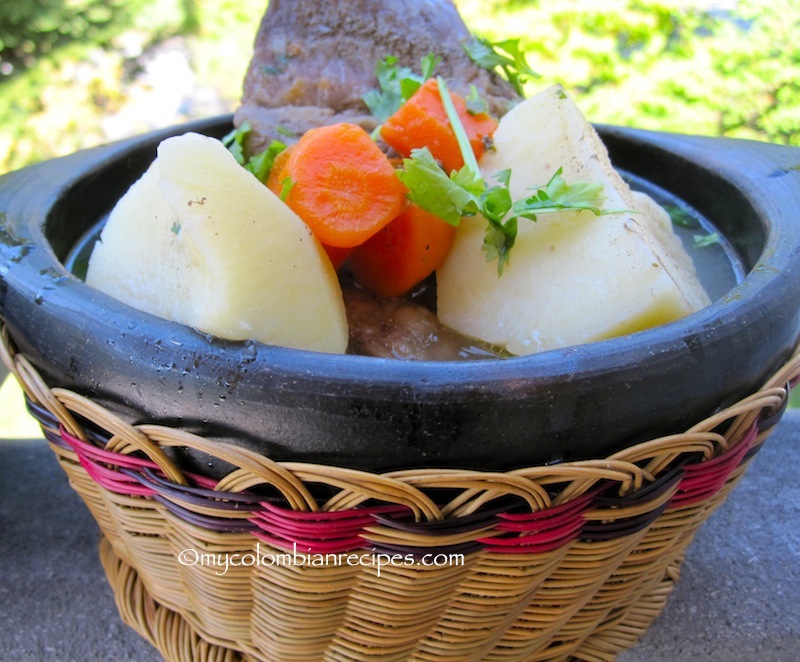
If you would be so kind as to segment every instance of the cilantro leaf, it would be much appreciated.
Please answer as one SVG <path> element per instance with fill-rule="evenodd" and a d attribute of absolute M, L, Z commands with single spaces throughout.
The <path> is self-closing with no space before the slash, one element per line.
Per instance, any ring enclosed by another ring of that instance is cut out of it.
<path fill-rule="evenodd" d="M 410 157 L 404 160 L 398 175 L 409 190 L 408 197 L 410 201 L 456 227 L 464 216 L 482 215 L 487 222 L 482 248 L 489 262 L 497 260 L 498 277 L 502 275 L 517 237 L 519 217 L 535 221 L 538 214 L 567 210 L 588 210 L 599 216 L 612 212 L 599 209 L 603 200 L 602 185 L 580 182 L 570 185 L 565 182 L 560 167 L 544 186 L 531 189 L 532 193 L 523 199 L 514 201 L 510 192 L 511 171 L 507 169 L 494 174 L 495 185 L 489 186 L 481 173 L 467 135 L 452 101 L 445 81 L 440 77 L 437 81 L 442 102 L 456 136 L 465 165 L 459 170 L 446 175 L 427 147 L 413 150 Z"/>
<path fill-rule="evenodd" d="M 398 66 L 398 57 L 389 55 L 377 63 L 375 70 L 379 88 L 369 91 L 361 97 L 370 111 L 380 123 L 384 122 L 396 112 L 402 104 L 412 96 L 427 79 L 431 77 L 441 58 L 431 53 L 420 59 L 421 74 L 414 73 L 411 68 Z"/>
<path fill-rule="evenodd" d="M 467 111 L 472 115 L 488 112 L 488 103 L 480 95 L 475 85 L 470 85 L 470 94 L 465 99 Z"/>
<path fill-rule="evenodd" d="M 246 156 L 244 143 L 246 136 L 253 130 L 248 120 L 222 138 L 222 142 L 232 154 L 237 162 L 263 182 L 267 180 L 276 156 L 286 149 L 286 144 L 277 140 L 272 140 L 270 144 L 266 149 L 251 157 Z"/>
<path fill-rule="evenodd" d="M 462 45 L 469 57 L 479 66 L 490 71 L 499 68 L 505 78 L 519 95 L 524 96 L 523 87 L 529 78 L 538 78 L 539 76 L 527 63 L 525 53 L 521 50 L 520 39 L 509 39 L 496 42 L 492 42 L 486 38 L 476 37 L 471 41 Z"/>
<path fill-rule="evenodd" d="M 247 135 L 252 129 L 249 121 L 245 121 L 239 126 L 235 128 L 221 139 L 222 143 L 229 150 L 240 165 L 244 165 L 245 161 L 243 142 Z"/>
<path fill-rule="evenodd" d="M 535 221 L 536 213 L 554 212 L 567 209 L 574 210 L 588 210 L 597 215 L 602 215 L 599 205 L 603 202 L 602 185 L 583 182 L 577 182 L 572 185 L 568 185 L 562 176 L 563 168 L 559 168 L 545 186 L 533 188 L 534 193 L 527 197 L 514 203 L 513 210 L 518 215 Z"/>
<path fill-rule="evenodd" d="M 704 248 L 718 244 L 722 241 L 718 232 L 714 232 L 703 235 L 697 234 L 693 235 L 694 248 Z"/>
<path fill-rule="evenodd" d="M 436 68 L 441 61 L 441 57 L 433 54 L 434 53 L 429 53 L 420 60 L 421 68 L 422 82 L 424 82 L 433 76 Z"/>
<path fill-rule="evenodd" d="M 427 147 L 413 150 L 410 158 L 404 159 L 402 169 L 398 171 L 398 176 L 409 190 L 408 198 L 413 203 L 437 216 L 450 225 L 456 226 L 460 223 L 461 217 L 469 210 L 476 197 L 469 188 L 473 185 L 464 176 L 455 181 L 446 175 Z M 453 174 L 458 178 L 458 173 Z"/>
<path fill-rule="evenodd" d="M 276 157 L 287 148 L 286 144 L 277 140 L 272 140 L 268 148 L 250 158 L 244 165 L 246 169 L 254 174 L 260 181 L 265 182 L 268 178 Z"/>
<path fill-rule="evenodd" d="M 486 190 L 486 183 L 479 171 L 475 171 L 465 164 L 459 171 L 454 171 L 449 175 L 452 182 L 462 188 L 467 192 L 477 201 Z M 466 212 L 464 215 L 468 215 Z"/>
<path fill-rule="evenodd" d="M 490 221 L 485 232 L 482 249 L 486 256 L 487 261 L 491 262 L 497 259 L 498 265 L 498 277 L 502 276 L 505 265 L 509 262 L 509 253 L 515 242 L 518 228 L 518 222 L 516 217 L 513 217 L 504 223 L 494 222 Z"/>
<path fill-rule="evenodd" d="M 294 181 L 289 177 L 287 177 L 281 181 L 281 188 L 279 196 L 280 199 L 285 202 L 289 195 L 293 186 L 294 186 Z"/>

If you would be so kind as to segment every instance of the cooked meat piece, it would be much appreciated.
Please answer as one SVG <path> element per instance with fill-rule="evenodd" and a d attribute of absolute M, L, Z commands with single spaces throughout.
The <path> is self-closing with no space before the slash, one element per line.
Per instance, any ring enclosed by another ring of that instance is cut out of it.
<path fill-rule="evenodd" d="M 407 299 L 380 300 L 355 287 L 346 286 L 343 291 L 350 333 L 350 353 L 395 359 L 445 361 L 494 358 L 501 356 L 500 352 L 479 342 L 460 335 L 439 323 L 434 313 L 424 306 Z"/>
<path fill-rule="evenodd" d="M 445 76 L 454 90 L 466 95 L 474 84 L 487 101 L 494 115 L 502 115 L 515 95 L 511 87 L 499 77 L 475 65 L 464 52 L 462 44 L 471 37 L 452 0 L 338 0 L 327 2 L 312 0 L 271 0 L 256 37 L 253 57 L 245 78 L 242 104 L 236 111 L 234 121 L 237 126 L 248 119 L 253 127 L 249 147 L 255 151 L 265 148 L 272 138 L 283 138 L 286 131 L 299 135 L 312 127 L 344 121 L 356 123 L 371 131 L 376 124 L 362 100 L 362 95 L 376 86 L 375 64 L 388 55 L 396 56 L 401 64 L 418 71 L 420 59 L 431 52 L 443 58 L 436 72 Z"/>

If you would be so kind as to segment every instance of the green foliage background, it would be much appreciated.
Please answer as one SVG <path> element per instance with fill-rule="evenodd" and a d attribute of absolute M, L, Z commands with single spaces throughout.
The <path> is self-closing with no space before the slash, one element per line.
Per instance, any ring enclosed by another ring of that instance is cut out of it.
<path fill-rule="evenodd" d="M 0 7 L 0 172 L 19 168 L 28 164 L 108 141 L 112 137 L 103 123 L 130 104 L 135 82 L 143 61 L 153 49 L 177 39 L 186 48 L 196 83 L 213 88 L 228 111 L 233 109 L 238 99 L 257 26 L 267 4 L 265 0 L 2 0 Z M 130 134 L 157 127 L 145 121 L 130 128 Z M 191 108 L 181 116 L 168 118 L 177 121 L 194 118 Z"/>
<path fill-rule="evenodd" d="M 554 82 L 562 82 L 592 121 L 671 131 L 732 136 L 800 146 L 800 0 L 457 0 L 457 4 L 472 31 L 493 38 L 521 38 L 532 66 L 543 76 L 527 84 L 529 94 Z M 187 50 L 196 82 L 214 90 L 225 110 L 235 108 L 257 25 L 266 7 L 266 0 L 4 0 L 0 6 L 0 173 L 111 139 L 103 121 L 118 114 L 129 103 L 138 63 L 154 47 L 177 38 Z M 199 110 L 189 108 L 178 120 L 191 118 Z M 154 127 L 144 124 L 130 127 L 131 133 Z"/>
<path fill-rule="evenodd" d="M 663 130 L 758 139 L 800 146 L 800 0 L 742 0 L 735 2 L 700 2 L 657 0 L 578 0 L 564 1 L 466 0 L 460 3 L 464 16 L 478 25 L 479 14 L 488 11 L 493 18 L 484 30 L 496 37 L 510 35 L 516 26 L 526 26 L 521 43 L 530 53 L 530 62 L 547 81 L 560 80 L 573 92 L 585 113 L 595 121 Z"/>

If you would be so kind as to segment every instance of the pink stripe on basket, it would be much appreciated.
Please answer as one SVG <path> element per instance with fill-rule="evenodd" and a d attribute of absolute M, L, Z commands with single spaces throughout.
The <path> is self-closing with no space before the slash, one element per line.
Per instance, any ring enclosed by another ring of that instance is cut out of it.
<path fill-rule="evenodd" d="M 323 540 L 296 538 L 286 538 L 279 536 L 273 536 L 261 529 L 250 532 L 253 536 L 275 547 L 289 551 L 296 551 L 306 554 L 335 554 L 349 552 L 355 552 L 365 547 L 365 541 L 359 537 L 353 537 L 334 540 Z"/>
<path fill-rule="evenodd" d="M 497 527 L 502 530 L 513 531 L 537 531 L 557 527 L 563 519 L 575 517 L 579 518 L 590 508 L 591 502 L 602 489 L 595 489 L 565 503 L 542 510 L 529 513 L 501 513 L 497 515 L 503 521 Z"/>
<path fill-rule="evenodd" d="M 73 449 L 79 456 L 94 461 L 116 466 L 134 469 L 138 469 L 143 467 L 154 468 L 158 468 L 155 462 L 148 459 L 109 451 L 77 438 L 70 434 L 67 430 L 61 427 L 61 436 Z"/>
<path fill-rule="evenodd" d="M 387 505 L 367 507 L 331 512 L 307 512 L 295 511 L 268 503 L 262 502 L 263 512 L 255 513 L 249 520 L 259 528 L 253 534 L 260 539 L 284 549 L 293 549 L 294 546 L 310 553 L 331 553 L 351 551 L 364 547 L 365 541 L 360 536 L 366 527 L 375 523 L 374 514 L 399 514 L 408 512 L 407 507 L 400 505 Z"/>
<path fill-rule="evenodd" d="M 124 475 L 117 469 L 112 469 L 104 465 L 110 465 L 132 469 L 139 469 L 143 467 L 157 468 L 156 464 L 146 459 L 128 456 L 106 451 L 88 442 L 81 440 L 67 432 L 62 426 L 60 432 L 62 438 L 75 452 L 81 465 L 90 477 L 100 486 L 114 493 L 135 496 L 150 496 L 154 494 L 153 490 L 143 485 L 133 477 Z"/>
<path fill-rule="evenodd" d="M 683 466 L 684 475 L 679 484 L 678 490 L 669 503 L 669 508 L 686 507 L 712 496 L 721 490 L 727 480 L 736 467 L 740 465 L 758 435 L 757 423 L 754 423 L 747 431 L 736 445 L 729 449 L 724 453 L 712 459 L 692 464 L 688 463 Z"/>
<path fill-rule="evenodd" d="M 584 523 L 582 515 L 570 519 L 556 528 L 551 528 L 537 533 L 507 538 L 503 537 L 497 537 L 479 538 L 477 542 L 484 544 L 488 551 L 510 553 L 538 553 L 555 549 L 566 544 L 577 537 Z"/>
<path fill-rule="evenodd" d="M 99 485 L 105 489 L 114 493 L 135 496 L 151 496 L 156 493 L 150 488 L 142 484 L 133 477 L 127 476 L 114 469 L 110 469 L 92 461 L 79 455 L 79 460 L 89 476 Z"/>
<path fill-rule="evenodd" d="M 482 538 L 477 540 L 485 546 L 488 551 L 504 553 L 519 553 L 530 554 L 551 551 L 577 538 L 584 524 L 584 513 L 590 509 L 593 500 L 604 488 L 599 487 L 565 503 L 543 510 L 530 513 L 502 513 L 497 516 L 501 521 L 497 526 L 497 530 L 519 534 L 514 536 L 490 537 Z"/>
<path fill-rule="evenodd" d="M 151 488 L 143 485 L 136 479 L 119 472 L 119 468 L 127 469 L 138 472 L 144 469 L 153 469 L 160 477 L 165 476 L 158 465 L 150 459 L 108 451 L 72 435 L 61 425 L 60 434 L 65 443 L 73 449 L 82 465 L 87 472 L 99 485 L 119 494 L 128 494 L 132 496 L 150 496 L 156 493 Z M 214 489 L 218 481 L 192 472 L 183 474 L 198 486 L 208 489 Z"/>
<path fill-rule="evenodd" d="M 251 533 L 259 539 L 280 549 L 308 554 L 332 554 L 354 552 L 365 548 L 367 542 L 363 536 L 365 528 L 380 521 L 386 524 L 384 515 L 399 515 L 398 527 L 409 512 L 407 507 L 394 504 L 377 505 L 333 512 L 314 512 L 296 511 L 265 501 L 258 501 L 258 510 L 245 520 L 257 528 Z M 599 484 L 596 488 L 566 503 L 531 513 L 497 513 L 494 531 L 500 535 L 477 538 L 474 542 L 490 552 L 532 554 L 552 551 L 578 538 L 585 523 L 584 515 L 608 486 Z M 140 476 L 154 473 L 164 479 L 164 474 L 155 462 L 145 457 L 116 453 L 77 438 L 61 428 L 61 438 L 73 449 L 86 472 L 97 484 L 111 492 L 133 496 L 156 497 L 158 493 L 152 480 L 139 480 Z M 672 508 L 689 506 L 718 492 L 736 467 L 742 462 L 757 437 L 758 430 L 755 423 L 737 444 L 722 454 L 709 460 L 682 465 L 683 474 L 676 493 L 668 505 Z M 186 478 L 196 487 L 213 491 L 218 481 L 204 476 L 185 473 Z M 173 485 L 178 491 L 183 486 Z"/>

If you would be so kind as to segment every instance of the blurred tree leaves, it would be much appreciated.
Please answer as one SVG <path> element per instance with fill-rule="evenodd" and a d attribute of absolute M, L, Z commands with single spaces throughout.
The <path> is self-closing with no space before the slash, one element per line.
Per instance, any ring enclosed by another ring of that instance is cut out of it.
<path fill-rule="evenodd" d="M 38 58 L 74 41 L 104 42 L 112 34 L 125 28 L 134 16 L 145 7 L 147 0 L 4 0 L 0 6 L 0 71 L 6 76 L 23 71 L 36 64 Z"/>
<path fill-rule="evenodd" d="M 527 85 L 529 95 L 551 83 L 562 82 L 591 121 L 670 131 L 751 138 L 800 146 L 800 0 L 511 0 L 455 0 L 466 22 L 477 33 L 493 39 L 521 37 L 530 65 L 544 77 Z M 219 89 L 220 96 L 235 105 L 259 20 L 268 0 L 0 0 L 0 172 L 109 139 L 102 123 L 119 112 L 130 94 L 129 79 L 153 46 L 184 34 L 196 80 Z M 133 32 L 142 51 L 137 54 L 122 43 Z"/>
<path fill-rule="evenodd" d="M 471 29 L 491 38 L 522 36 L 531 66 L 543 74 L 543 79 L 527 86 L 529 95 L 551 82 L 562 81 L 591 121 L 670 131 L 750 138 L 800 146 L 800 0 L 561 0 L 456 0 Z"/>
<path fill-rule="evenodd" d="M 252 51 L 252 43 L 267 0 L 0 0 L 0 173 L 126 135 L 197 117 L 210 105 L 214 114 L 233 108 L 241 91 L 241 82 Z M 185 104 L 175 99 L 193 84 L 197 86 Z M 154 108 L 154 96 L 165 96 L 163 113 Z M 165 92 L 163 78 L 174 72 L 174 86 Z M 143 105 L 148 107 L 138 122 L 134 116 Z M 181 60 L 188 71 L 175 62 Z"/>

